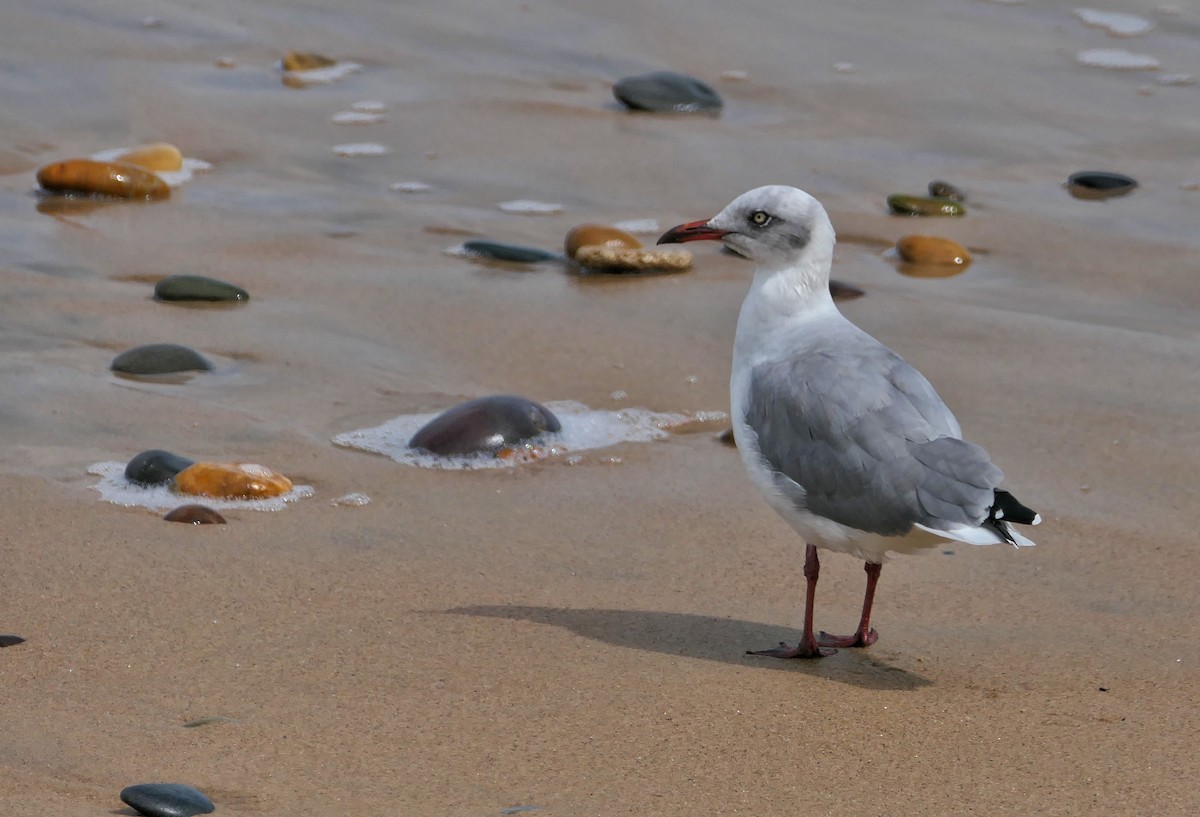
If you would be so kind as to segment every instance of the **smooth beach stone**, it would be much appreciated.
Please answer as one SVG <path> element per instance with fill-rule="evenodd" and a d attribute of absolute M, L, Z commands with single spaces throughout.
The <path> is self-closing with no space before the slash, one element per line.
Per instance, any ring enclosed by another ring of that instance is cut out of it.
<path fill-rule="evenodd" d="M 176 474 L 172 487 L 176 493 L 226 499 L 258 499 L 279 496 L 293 489 L 292 481 L 284 475 L 260 464 L 231 462 L 224 463 L 208 462 L 198 462 Z"/>
<path fill-rule="evenodd" d="M 965 193 L 951 183 L 941 180 L 933 180 L 928 185 L 928 191 L 930 196 L 937 198 L 944 198 L 959 202 L 965 201 L 966 197 Z"/>
<path fill-rule="evenodd" d="M 37 171 L 36 177 L 40 186 L 48 191 L 95 194 L 131 199 L 157 199 L 169 197 L 171 188 L 159 177 L 152 172 L 136 165 L 77 158 L 45 165 Z"/>
<path fill-rule="evenodd" d="M 0 648 L 12 646 L 26 642 L 24 638 L 16 635 L 4 634 L 0 636 Z"/>
<path fill-rule="evenodd" d="M 129 482 L 142 485 L 153 485 L 167 483 L 178 473 L 194 464 L 192 460 L 165 450 L 153 449 L 139 453 L 132 458 L 125 468 L 124 475 Z"/>
<path fill-rule="evenodd" d="M 693 113 L 719 111 L 723 106 L 723 101 L 714 89 L 698 79 L 682 74 L 666 71 L 662 71 L 621 79 L 613 85 L 614 97 L 632 109 L 656 112 Z"/>
<path fill-rule="evenodd" d="M 209 371 L 213 368 L 211 363 L 198 353 L 188 347 L 177 344 L 162 343 L 145 345 L 132 348 L 120 354 L 112 361 L 111 368 L 116 371 L 132 374 L 148 375 L 190 371 Z"/>
<path fill-rule="evenodd" d="M 686 250 L 634 249 L 595 245 L 579 247 L 574 256 L 578 264 L 590 270 L 611 273 L 650 272 L 681 272 L 690 268 L 693 260 L 691 253 Z"/>
<path fill-rule="evenodd" d="M 948 265 L 965 267 L 971 263 L 972 257 L 968 250 L 952 240 L 936 236 L 922 235 L 909 235 L 897 240 L 896 249 L 899 256 L 905 261 L 916 264 Z"/>
<path fill-rule="evenodd" d="M 1124 195 L 1132 191 L 1138 186 L 1138 182 L 1130 177 L 1115 173 L 1102 171 L 1084 171 L 1075 173 L 1068 177 L 1066 184 L 1068 191 L 1077 198 L 1088 199 L 1101 199 Z"/>
<path fill-rule="evenodd" d="M 523 263 L 535 263 L 543 261 L 560 259 L 557 254 L 538 248 L 503 243 L 484 240 L 472 240 L 462 243 L 463 250 L 473 255 L 496 260 Z"/>
<path fill-rule="evenodd" d="M 225 723 L 236 723 L 237 721 L 233 718 L 222 716 L 205 716 L 187 721 L 181 725 L 185 728 L 195 728 L 210 725 Z"/>
<path fill-rule="evenodd" d="M 220 280 L 198 275 L 180 274 L 165 277 L 157 282 L 154 289 L 155 299 L 166 301 L 199 301 L 222 302 L 245 301 L 249 299 L 248 293 L 242 288 Z"/>
<path fill-rule="evenodd" d="M 579 249 L 585 246 L 598 246 L 615 248 L 640 249 L 643 245 L 636 237 L 615 227 L 596 224 L 583 224 L 572 228 L 567 234 L 564 240 L 564 251 L 569 258 L 575 259 Z"/>
<path fill-rule="evenodd" d="M 943 198 L 913 196 L 901 194 L 893 194 L 888 197 L 887 202 L 892 212 L 900 215 L 923 216 L 960 216 L 965 215 L 966 209 L 964 205 L 958 202 Z"/>
<path fill-rule="evenodd" d="M 213 802 L 199 790 L 189 785 L 172 783 L 135 784 L 120 791 L 120 798 L 124 803 L 147 817 L 190 817 L 194 815 L 210 813 L 215 809 Z"/>
<path fill-rule="evenodd" d="M 555 415 L 542 405 L 522 397 L 511 395 L 498 395 L 471 400 L 451 408 L 434 418 L 415 433 L 409 442 L 409 448 L 422 450 L 439 455 L 463 455 L 477 453 L 498 453 L 507 447 L 517 446 L 545 433 L 553 433 L 561 430 L 561 423 Z"/>
<path fill-rule="evenodd" d="M 864 296 L 866 294 L 864 290 L 858 287 L 833 279 L 829 281 L 829 290 L 832 297 L 835 301 L 850 300 Z"/>
<path fill-rule="evenodd" d="M 183 155 L 179 148 L 169 143 L 161 142 L 137 146 L 113 158 L 115 162 L 135 165 L 153 171 L 180 171 L 183 167 Z"/>
<path fill-rule="evenodd" d="M 189 523 L 194 525 L 211 524 L 226 524 L 226 519 L 214 510 L 206 506 L 198 504 L 190 504 L 177 507 L 164 515 L 163 519 L 167 521 Z"/>
<path fill-rule="evenodd" d="M 333 66 L 337 61 L 317 53 L 292 51 L 285 54 L 281 61 L 282 68 L 286 71 L 306 71 Z"/>

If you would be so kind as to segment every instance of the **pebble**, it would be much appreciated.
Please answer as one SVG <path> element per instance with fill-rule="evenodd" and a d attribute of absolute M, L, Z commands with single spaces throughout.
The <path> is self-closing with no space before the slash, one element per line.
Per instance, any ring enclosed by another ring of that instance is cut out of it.
<path fill-rule="evenodd" d="M 177 507 L 165 514 L 163 519 L 167 521 L 189 523 L 194 525 L 213 524 L 226 524 L 225 518 L 216 511 L 206 506 L 198 504 L 188 504 Z"/>
<path fill-rule="evenodd" d="M 579 265 L 590 270 L 612 273 L 620 273 L 650 271 L 661 272 L 684 272 L 692 266 L 693 257 L 690 251 L 682 249 L 661 250 L 657 249 L 637 249 L 596 245 L 582 246 L 577 250 L 574 257 Z"/>
<path fill-rule="evenodd" d="M 151 171 L 178 171 L 183 169 L 184 158 L 179 148 L 169 143 L 159 142 L 139 146 L 130 149 L 114 157 L 113 161 L 120 163 L 135 165 Z"/>
<path fill-rule="evenodd" d="M 151 449 L 140 453 L 133 457 L 125 467 L 124 476 L 131 483 L 142 485 L 153 485 L 166 483 L 172 480 L 176 474 L 194 464 L 192 460 L 165 450 Z"/>
<path fill-rule="evenodd" d="M 631 109 L 655 112 L 696 113 L 720 111 L 724 102 L 714 89 L 698 79 L 682 74 L 666 71 L 661 71 L 622 79 L 613 84 L 613 95 Z"/>
<path fill-rule="evenodd" d="M 941 180 L 933 180 L 928 185 L 928 192 L 931 197 L 948 199 L 958 202 L 962 202 L 966 200 L 966 194 L 960 189 L 948 182 Z"/>
<path fill-rule="evenodd" d="M 157 199 L 170 197 L 170 186 L 152 171 L 134 165 L 80 158 L 75 158 L 46 165 L 37 170 L 36 179 L 43 189 L 55 192 L 95 194 L 130 199 Z"/>
<path fill-rule="evenodd" d="M 972 260 L 970 253 L 958 243 L 942 237 L 925 235 L 909 235 L 898 239 L 895 250 L 903 260 L 914 264 L 945 265 L 957 266 L 965 268 Z"/>
<path fill-rule="evenodd" d="M 172 783 L 135 784 L 120 791 L 120 799 L 126 804 L 147 817 L 186 817 L 213 812 L 215 807 L 212 801 L 197 789 L 189 785 Z"/>
<path fill-rule="evenodd" d="M 227 282 L 199 275 L 181 274 L 164 277 L 157 282 L 154 289 L 154 298 L 164 301 L 205 301 L 214 302 L 247 301 L 249 296 L 246 290 Z"/>
<path fill-rule="evenodd" d="M 0 634 L 0 648 L 12 646 L 26 642 L 24 638 L 16 635 L 8 634 Z"/>
<path fill-rule="evenodd" d="M 195 728 L 209 725 L 225 723 L 237 723 L 236 719 L 224 716 L 205 716 L 186 721 L 181 725 L 185 728 Z"/>
<path fill-rule="evenodd" d="M 212 364 L 197 352 L 183 345 L 167 343 L 140 345 L 115 356 L 111 364 L 112 370 L 130 374 L 146 375 L 163 374 L 187 371 L 209 371 L 213 368 Z"/>
<path fill-rule="evenodd" d="M 1120 196 L 1128 194 L 1138 186 L 1138 182 L 1130 177 L 1115 173 L 1103 171 L 1082 171 L 1070 175 L 1064 184 L 1073 197 L 1084 199 L 1102 199 Z"/>
<path fill-rule="evenodd" d="M 408 447 L 440 455 L 460 455 L 478 453 L 488 453 L 499 456 L 506 449 L 521 445 L 545 433 L 553 433 L 561 430 L 561 423 L 555 415 L 542 405 L 522 397 L 511 395 L 497 395 L 471 400 L 451 408 L 431 420 L 410 438 Z"/>
<path fill-rule="evenodd" d="M 899 194 L 888 195 L 887 202 L 889 207 L 893 213 L 902 215 L 919 216 L 960 216 L 965 215 L 966 209 L 964 205 L 958 202 L 943 198 L 914 196 Z"/>
<path fill-rule="evenodd" d="M 278 496 L 289 492 L 293 486 L 292 481 L 284 475 L 258 464 L 235 462 L 220 463 L 214 462 L 198 462 L 175 475 L 173 487 L 174 491 L 181 494 L 207 496 L 222 499 L 258 499 Z"/>
<path fill-rule="evenodd" d="M 470 255 L 502 261 L 522 263 L 534 263 L 551 260 L 559 260 L 560 256 L 555 253 L 538 248 L 483 240 L 471 240 L 463 243 L 462 248 L 463 252 Z"/>
<path fill-rule="evenodd" d="M 286 71 L 299 72 L 332 67 L 337 64 L 336 60 L 317 53 L 292 51 L 285 54 L 281 61 L 282 68 Z"/>
<path fill-rule="evenodd" d="M 564 251 L 569 258 L 575 259 L 579 249 L 586 246 L 597 246 L 613 248 L 639 249 L 643 246 L 641 242 L 631 234 L 615 227 L 595 224 L 583 224 L 572 228 L 567 234 L 564 241 Z"/>
<path fill-rule="evenodd" d="M 829 284 L 829 288 L 831 295 L 835 301 L 850 300 L 864 296 L 866 294 L 864 290 L 858 287 L 831 278 Z"/>

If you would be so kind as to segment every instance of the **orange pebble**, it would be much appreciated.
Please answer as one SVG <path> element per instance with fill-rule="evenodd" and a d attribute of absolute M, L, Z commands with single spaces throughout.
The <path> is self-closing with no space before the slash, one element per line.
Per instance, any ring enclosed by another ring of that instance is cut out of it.
<path fill-rule="evenodd" d="M 159 142 L 138 146 L 115 157 L 114 161 L 138 166 L 153 171 L 177 171 L 183 168 L 183 157 L 181 151 L 176 146 L 163 142 Z"/>
<path fill-rule="evenodd" d="M 170 187 L 153 172 L 134 165 L 77 158 L 45 165 L 37 171 L 37 181 L 44 189 L 59 192 L 78 192 L 99 194 L 131 199 L 140 198 L 167 198 L 170 194 Z"/>
<path fill-rule="evenodd" d="M 264 466 L 250 463 L 229 463 L 197 462 L 174 476 L 174 490 L 178 493 L 228 499 L 257 499 L 278 496 L 292 490 L 293 484 L 287 477 Z"/>
<path fill-rule="evenodd" d="M 628 233 L 611 226 L 592 224 L 584 224 L 575 227 L 569 231 L 565 238 L 564 245 L 564 250 L 567 256 L 574 259 L 579 249 L 585 246 L 598 246 L 616 249 L 639 249 L 643 246 L 638 239 Z"/>

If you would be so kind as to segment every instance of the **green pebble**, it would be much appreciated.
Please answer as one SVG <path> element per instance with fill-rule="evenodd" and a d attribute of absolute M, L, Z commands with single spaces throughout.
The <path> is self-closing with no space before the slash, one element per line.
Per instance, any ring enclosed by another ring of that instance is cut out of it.
<path fill-rule="evenodd" d="M 552 260 L 561 260 L 558 254 L 537 248 L 484 240 L 470 240 L 463 243 L 463 249 L 473 255 L 496 260 L 523 263 L 535 263 Z"/>
<path fill-rule="evenodd" d="M 127 350 L 113 359 L 111 367 L 114 371 L 142 375 L 163 374 L 195 370 L 208 371 L 213 368 L 212 364 L 197 352 L 182 345 L 165 343 L 144 345 Z"/>
<path fill-rule="evenodd" d="M 204 276 L 183 274 L 167 276 L 156 283 L 154 293 L 156 299 L 166 301 L 195 301 L 228 302 L 248 301 L 249 295 L 246 290 L 232 284 Z"/>
<path fill-rule="evenodd" d="M 890 209 L 894 214 L 917 216 L 961 216 L 966 214 L 966 208 L 962 203 L 943 198 L 913 196 L 901 194 L 888 195 L 887 203 Z"/>

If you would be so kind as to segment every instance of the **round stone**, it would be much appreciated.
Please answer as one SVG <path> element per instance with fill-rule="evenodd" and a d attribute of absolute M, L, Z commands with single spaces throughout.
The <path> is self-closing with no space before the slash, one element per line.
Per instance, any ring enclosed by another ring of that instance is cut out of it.
<path fill-rule="evenodd" d="M 193 460 L 164 450 L 154 449 L 141 452 L 130 460 L 125 469 L 124 476 L 129 482 L 142 485 L 155 485 L 170 482 L 176 474 L 194 464 Z"/>
<path fill-rule="evenodd" d="M 154 173 L 136 165 L 77 158 L 45 165 L 38 170 L 36 176 L 38 183 L 46 190 L 55 192 L 92 194 L 130 199 L 156 199 L 170 197 L 170 187 Z"/>
<path fill-rule="evenodd" d="M 457 405 L 437 416 L 415 433 L 409 442 L 409 448 L 422 450 L 439 455 L 464 455 L 478 453 L 500 454 L 504 449 L 524 444 L 543 434 L 561 431 L 561 424 L 555 415 L 542 405 L 522 397 L 511 395 L 500 395 L 476 399 Z"/>
<path fill-rule="evenodd" d="M 936 236 L 922 235 L 909 235 L 897 240 L 896 248 L 898 255 L 905 261 L 915 264 L 947 265 L 965 267 L 971 263 L 972 257 L 968 250 L 952 240 Z"/>
<path fill-rule="evenodd" d="M 614 96 L 631 109 L 655 112 L 693 113 L 720 111 L 724 102 L 713 88 L 698 79 L 682 74 L 666 71 L 660 71 L 622 79 L 613 85 Z"/>
<path fill-rule="evenodd" d="M 179 148 L 169 143 L 159 142 L 139 146 L 129 150 L 115 157 L 114 161 L 138 166 L 153 171 L 180 171 L 183 167 L 183 156 Z"/>
<path fill-rule="evenodd" d="M 960 202 L 965 201 L 966 195 L 963 191 L 951 183 L 941 180 L 934 180 L 929 183 L 928 187 L 929 195 L 936 198 L 944 198 Z"/>
<path fill-rule="evenodd" d="M 643 245 L 637 238 L 627 232 L 611 226 L 595 224 L 583 224 L 572 228 L 567 234 L 564 240 L 564 251 L 569 258 L 575 259 L 580 248 L 587 246 L 596 246 L 612 248 L 635 249 L 640 249 Z"/>
<path fill-rule="evenodd" d="M 472 255 L 495 260 L 522 263 L 534 263 L 551 260 L 559 260 L 559 255 L 539 248 L 523 246 L 485 240 L 470 240 L 463 243 L 462 247 L 464 251 Z"/>
<path fill-rule="evenodd" d="M 228 302 L 247 301 L 249 296 L 245 289 L 217 279 L 197 275 L 179 274 L 165 277 L 156 283 L 154 293 L 156 299 L 164 301 L 189 301 Z"/>
<path fill-rule="evenodd" d="M 286 71 L 307 71 L 330 67 L 336 64 L 336 60 L 317 53 L 293 51 L 285 54 L 281 61 L 282 68 Z"/>
<path fill-rule="evenodd" d="M 213 812 L 215 807 L 212 801 L 197 789 L 189 785 L 172 783 L 154 783 L 129 786 L 121 791 L 120 798 L 124 803 L 147 817 L 189 817 Z"/>
<path fill-rule="evenodd" d="M 197 525 L 208 524 L 225 524 L 226 520 L 216 511 L 206 506 L 198 504 L 186 504 L 178 507 L 165 514 L 163 518 L 167 521 L 179 522 Z"/>
<path fill-rule="evenodd" d="M 1102 199 L 1125 195 L 1133 191 L 1138 185 L 1137 181 L 1130 177 L 1117 173 L 1102 171 L 1084 171 L 1075 173 L 1068 177 L 1066 184 L 1067 189 L 1074 197 L 1084 199 Z"/>
<path fill-rule="evenodd" d="M 292 490 L 293 484 L 289 478 L 265 466 L 252 463 L 232 463 L 198 462 L 175 475 L 173 488 L 177 493 L 225 499 L 258 499 L 279 496 Z"/>
<path fill-rule="evenodd" d="M 143 345 L 127 350 L 112 360 L 111 368 L 115 371 L 131 374 L 146 375 L 163 374 L 187 371 L 210 371 L 213 367 L 211 363 L 198 353 L 188 347 L 177 344 L 164 343 Z"/>
<path fill-rule="evenodd" d="M 893 194 L 888 197 L 887 202 L 890 209 L 895 214 L 915 216 L 960 216 L 965 215 L 966 209 L 964 205 L 958 202 L 943 198 L 914 196 L 901 194 Z"/>

